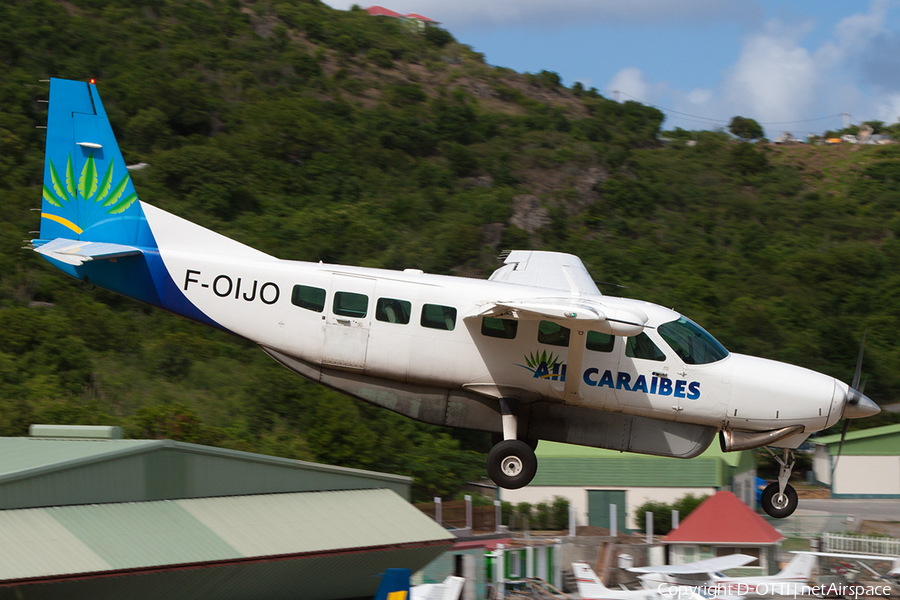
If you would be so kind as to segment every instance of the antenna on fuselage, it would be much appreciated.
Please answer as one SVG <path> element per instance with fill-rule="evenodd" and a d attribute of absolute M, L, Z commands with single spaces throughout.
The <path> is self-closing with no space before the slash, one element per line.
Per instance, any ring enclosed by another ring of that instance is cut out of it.
<path fill-rule="evenodd" d="M 630 289 L 630 287 L 619 284 L 608 282 L 596 280 L 593 280 L 595 284 L 615 287 L 623 289 Z"/>

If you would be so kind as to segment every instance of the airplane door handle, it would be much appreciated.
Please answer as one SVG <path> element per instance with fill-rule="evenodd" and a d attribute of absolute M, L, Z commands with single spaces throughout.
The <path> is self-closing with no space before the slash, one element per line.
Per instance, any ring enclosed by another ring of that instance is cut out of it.
<path fill-rule="evenodd" d="M 337 318 L 335 319 L 337 323 L 349 325 L 353 322 L 349 319 L 345 319 Z"/>
<path fill-rule="evenodd" d="M 654 372 L 656 371 L 652 372 L 652 375 L 655 376 L 668 379 L 669 377 L 668 373 L 660 372 Z"/>

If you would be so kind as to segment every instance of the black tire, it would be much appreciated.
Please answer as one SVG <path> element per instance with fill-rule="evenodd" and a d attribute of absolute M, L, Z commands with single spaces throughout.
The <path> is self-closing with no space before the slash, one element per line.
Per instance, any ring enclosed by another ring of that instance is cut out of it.
<path fill-rule="evenodd" d="M 488 454 L 487 463 L 487 470 L 490 477 L 498 486 L 507 489 L 518 489 L 525 486 L 532 481 L 536 473 L 537 467 L 537 460 L 533 450 L 525 442 L 518 440 L 505 440 L 495 445 Z"/>
<path fill-rule="evenodd" d="M 777 482 L 768 485 L 761 494 L 761 504 L 764 511 L 773 518 L 784 518 L 790 516 L 796 509 L 798 505 L 798 495 L 791 485 L 786 485 L 784 494 L 784 498 L 777 498 L 779 495 L 779 487 Z"/>
<path fill-rule="evenodd" d="M 503 437 L 502 433 L 491 432 L 491 440 L 493 446 L 503 441 Z M 531 440 L 523 440 L 534 452 L 538 446 L 539 440 L 537 439 L 533 439 Z"/>

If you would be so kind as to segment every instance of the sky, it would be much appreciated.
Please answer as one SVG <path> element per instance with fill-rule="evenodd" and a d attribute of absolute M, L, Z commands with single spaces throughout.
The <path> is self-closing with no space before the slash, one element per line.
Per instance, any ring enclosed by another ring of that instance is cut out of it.
<path fill-rule="evenodd" d="M 404 14 L 414 12 L 438 21 L 459 41 L 484 54 L 487 64 L 533 73 L 545 70 L 558 73 L 567 87 L 579 82 L 611 99 L 634 100 L 660 108 L 667 116 L 662 128 L 707 129 L 724 127 L 736 115 L 758 120 L 770 138 L 790 130 L 797 138 L 843 127 L 846 112 L 852 124 L 875 120 L 893 124 L 900 120 L 900 0 L 394 0 L 379 0 L 381 5 Z M 331 6 L 345 10 L 355 3 L 351 0 L 325 0 Z"/>

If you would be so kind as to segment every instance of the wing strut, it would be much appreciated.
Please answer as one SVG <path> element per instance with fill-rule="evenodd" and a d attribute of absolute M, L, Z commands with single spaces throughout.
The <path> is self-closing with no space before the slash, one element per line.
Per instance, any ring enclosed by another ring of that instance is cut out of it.
<path fill-rule="evenodd" d="M 568 355 L 566 361 L 566 375 L 563 401 L 568 404 L 581 404 L 581 398 L 580 390 L 581 382 L 581 375 L 586 343 L 586 329 L 577 327 L 571 331 L 575 335 L 570 335 Z"/>

